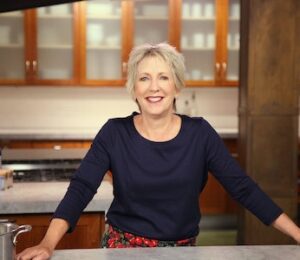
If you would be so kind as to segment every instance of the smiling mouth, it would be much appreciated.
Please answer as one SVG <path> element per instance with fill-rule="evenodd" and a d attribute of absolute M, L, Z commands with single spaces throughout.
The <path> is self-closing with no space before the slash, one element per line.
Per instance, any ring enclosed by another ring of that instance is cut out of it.
<path fill-rule="evenodd" d="M 164 98 L 160 96 L 156 96 L 154 97 L 147 97 L 146 100 L 151 103 L 155 103 L 159 102 Z"/>

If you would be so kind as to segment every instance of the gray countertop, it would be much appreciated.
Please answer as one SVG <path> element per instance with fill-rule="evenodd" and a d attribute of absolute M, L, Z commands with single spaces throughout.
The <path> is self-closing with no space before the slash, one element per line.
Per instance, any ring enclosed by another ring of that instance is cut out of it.
<path fill-rule="evenodd" d="M 81 260 L 85 259 L 92 260 L 96 259 L 107 260 L 139 260 L 143 259 L 148 260 L 200 260 L 198 259 L 213 260 L 219 259 L 226 260 L 242 260 L 246 259 L 253 260 L 263 260 L 261 259 L 272 260 L 287 259 L 289 260 L 300 259 L 300 246 L 287 245 L 281 246 L 223 246 L 193 247 L 161 248 L 145 248 L 123 249 L 98 249 L 76 250 L 59 250 L 55 251 L 52 260 Z"/>
<path fill-rule="evenodd" d="M 99 130 L 93 130 L 89 129 L 85 130 L 84 129 L 80 130 L 81 131 L 68 129 L 67 131 L 58 131 L 51 130 L 21 129 L 0 129 L 0 140 L 93 140 L 98 131 Z M 234 128 L 215 128 L 216 130 L 222 138 L 237 138 L 238 134 L 238 129 Z"/>
<path fill-rule="evenodd" d="M 53 213 L 66 192 L 69 182 L 41 182 L 39 183 L 14 183 L 13 187 L 9 189 L 0 192 L 0 214 L 13 214 L 36 213 Z M 84 211 L 87 212 L 96 212 L 107 211 L 113 199 L 112 188 L 111 182 L 103 181 L 100 186 L 96 195 Z"/>

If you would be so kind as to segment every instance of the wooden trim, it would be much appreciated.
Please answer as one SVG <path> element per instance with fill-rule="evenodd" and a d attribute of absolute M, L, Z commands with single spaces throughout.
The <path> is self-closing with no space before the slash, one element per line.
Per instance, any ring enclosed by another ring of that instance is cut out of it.
<path fill-rule="evenodd" d="M 296 52 L 295 59 L 295 66 L 296 70 L 295 71 L 296 79 L 296 83 L 299 90 L 300 90 L 300 44 L 299 46 L 300 38 L 300 1 L 296 1 L 296 13 L 297 11 L 296 18 L 296 25 L 295 27 L 296 31 L 295 36 L 296 34 L 295 45 L 295 54 Z"/>
<path fill-rule="evenodd" d="M 1 79 L 0 86 L 1 87 L 5 87 L 7 85 L 15 85 L 13 86 L 17 85 L 18 88 L 18 86 L 22 86 L 26 85 L 26 84 L 25 80 L 21 80 L 7 79 Z M 25 65 L 25 60 L 24 63 Z"/>
<path fill-rule="evenodd" d="M 36 41 L 37 32 L 36 23 L 36 16 L 35 11 L 34 9 L 30 9 L 24 12 L 24 37 L 25 59 L 24 64 L 26 83 L 32 84 L 34 80 L 35 75 L 33 74 L 32 65 L 32 60 L 36 60 L 37 56 Z M 29 62 L 29 68 L 27 71 L 26 66 L 26 62 Z"/>
<path fill-rule="evenodd" d="M 78 13 L 80 17 L 79 20 L 79 45 L 78 43 L 79 49 L 79 57 L 80 61 L 79 72 L 79 80 L 80 84 L 85 84 L 86 80 L 86 72 L 87 68 L 86 55 L 86 28 L 87 24 L 86 19 L 86 2 L 81 2 L 79 3 L 78 4 L 79 8 Z"/>
<path fill-rule="evenodd" d="M 65 86 L 76 86 L 76 81 L 73 79 L 40 79 L 36 80 L 30 85 L 34 86 L 38 86 L 42 85 L 47 87 L 48 86 L 58 86 L 56 87 Z"/>
<path fill-rule="evenodd" d="M 221 9 L 219 14 L 220 16 L 220 21 L 219 26 L 221 37 L 221 49 L 220 47 L 221 53 L 221 63 L 226 63 L 226 64 L 228 68 L 228 49 L 227 45 L 228 25 L 228 20 L 229 10 L 228 12 L 229 6 L 229 0 L 222 0 L 219 4 L 220 9 Z M 223 85 L 224 83 L 225 81 L 226 83 L 227 75 L 227 68 L 225 72 L 222 68 L 221 73 L 221 80 Z"/>
<path fill-rule="evenodd" d="M 197 81 L 187 80 L 186 82 L 186 86 L 189 87 L 237 87 L 237 83 L 235 82 L 226 82 L 226 84 L 222 84 L 218 85 L 216 82 L 212 81 Z"/>
<path fill-rule="evenodd" d="M 111 79 L 113 80 L 84 80 L 81 86 L 93 86 L 98 87 L 104 86 L 111 87 L 124 87 L 125 83 L 125 79 L 123 80 L 115 80 Z"/>
<path fill-rule="evenodd" d="M 228 0 L 216 0 L 215 4 L 216 8 L 216 16 L 215 31 L 216 35 L 215 56 L 215 64 L 218 64 L 220 67 L 220 69 L 215 69 L 215 75 L 216 85 L 221 85 L 222 81 L 222 76 L 223 76 L 221 64 L 225 61 L 223 60 L 224 52 L 223 54 L 224 46 L 224 33 L 223 33 L 225 25 L 227 22 L 227 18 L 223 13 L 226 8 L 226 4 L 228 4 Z"/>
<path fill-rule="evenodd" d="M 127 64 L 130 52 L 133 47 L 134 24 L 134 7 L 133 2 L 129 1 L 123 1 L 121 2 L 122 14 L 121 20 L 122 42 L 122 54 L 121 61 L 122 77 L 125 81 L 127 74 Z"/>
<path fill-rule="evenodd" d="M 81 41 L 80 36 L 80 4 L 78 3 L 74 3 L 73 6 L 73 47 L 74 45 L 73 52 L 73 82 L 79 84 L 80 80 L 80 63 L 81 59 L 80 52 L 80 45 Z"/>
<path fill-rule="evenodd" d="M 168 34 L 168 40 L 170 44 L 174 46 L 179 50 L 180 50 L 181 27 L 181 7 L 182 1 L 180 0 L 169 0 L 169 20 L 168 29 L 169 27 Z"/>

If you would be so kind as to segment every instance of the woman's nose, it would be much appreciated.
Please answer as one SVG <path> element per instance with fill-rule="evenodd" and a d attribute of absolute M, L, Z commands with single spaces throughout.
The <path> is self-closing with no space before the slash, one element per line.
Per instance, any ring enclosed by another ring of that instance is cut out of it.
<path fill-rule="evenodd" d="M 151 80 L 149 88 L 151 92 L 152 91 L 157 92 L 159 89 L 159 84 L 157 80 L 153 79 L 154 80 Z"/>

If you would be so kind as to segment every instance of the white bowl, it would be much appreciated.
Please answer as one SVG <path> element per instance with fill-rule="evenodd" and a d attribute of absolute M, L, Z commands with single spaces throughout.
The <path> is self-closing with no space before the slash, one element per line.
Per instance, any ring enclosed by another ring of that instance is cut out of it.
<path fill-rule="evenodd" d="M 103 25 L 101 24 L 88 24 L 87 31 L 87 37 L 88 43 L 93 45 L 94 44 L 100 44 L 103 40 L 104 36 L 103 29 Z"/>

